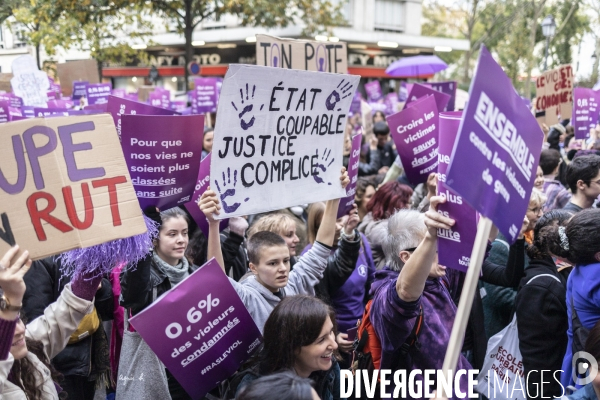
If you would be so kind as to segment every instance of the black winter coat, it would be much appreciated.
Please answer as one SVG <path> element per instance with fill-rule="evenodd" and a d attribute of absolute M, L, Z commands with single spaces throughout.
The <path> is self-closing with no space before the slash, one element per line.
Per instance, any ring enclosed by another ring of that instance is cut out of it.
<path fill-rule="evenodd" d="M 568 341 L 567 337 L 568 321 L 566 299 L 566 279 L 558 272 L 552 258 L 541 260 L 530 260 L 529 268 L 525 269 L 525 276 L 521 281 L 520 287 L 516 297 L 516 308 L 519 345 L 523 360 L 524 374 L 527 378 L 528 393 L 540 395 L 540 389 L 543 381 L 543 393 L 547 398 L 560 397 L 562 393 L 562 388 L 559 382 L 560 378 L 560 372 L 553 378 L 552 373 L 528 372 L 545 370 L 557 371 L 561 370 L 564 355 L 566 351 Z M 549 274 L 556 277 L 558 281 L 550 277 L 540 277 L 527 284 L 534 277 L 542 274 Z"/>
<path fill-rule="evenodd" d="M 23 313 L 30 322 L 44 313 L 45 308 L 57 300 L 66 284 L 70 282 L 69 277 L 61 278 L 60 263 L 56 257 L 50 257 L 40 260 L 34 261 L 30 269 L 24 278 L 27 288 L 23 300 Z M 52 362 L 56 369 L 64 375 L 89 376 L 92 364 L 92 351 L 93 335 L 76 343 L 67 345 L 64 350 L 53 358 Z M 96 292 L 94 303 L 96 310 L 101 321 L 113 320 L 114 306 L 112 292 L 112 286 L 108 279 L 102 279 L 101 288 Z M 101 325 L 99 329 L 103 329 Z"/>
<path fill-rule="evenodd" d="M 316 295 L 328 302 L 331 295 L 341 288 L 352 274 L 356 266 L 360 251 L 361 243 L 361 237 L 358 231 L 355 230 L 355 241 L 351 242 L 345 239 L 340 239 L 337 248 L 328 258 L 328 262 L 322 279 L 315 287 Z"/>

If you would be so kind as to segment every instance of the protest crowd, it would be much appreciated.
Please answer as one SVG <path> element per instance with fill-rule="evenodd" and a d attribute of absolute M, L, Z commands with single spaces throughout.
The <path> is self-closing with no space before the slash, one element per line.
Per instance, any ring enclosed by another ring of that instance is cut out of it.
<path fill-rule="evenodd" d="M 405 398 L 600 399 L 600 377 L 585 380 L 600 360 L 600 123 L 577 137 L 570 117 L 540 124 L 524 102 L 505 107 L 500 97 L 474 79 L 468 104 L 462 111 L 447 107 L 450 96 L 418 83 L 391 113 L 368 108 L 351 75 L 331 74 L 319 82 L 319 72 L 285 70 L 259 66 L 232 66 L 223 83 L 216 115 L 193 115 L 112 95 L 90 107 L 92 95 L 71 110 L 29 119 L 15 111 L 0 128 L 0 182 L 2 205 L 0 272 L 0 399 L 106 399 L 310 400 Z M 468 373 L 456 374 L 452 388 L 443 391 L 425 371 L 444 369 L 450 353 L 454 353 L 453 371 L 477 371 L 478 383 L 473 389 Z M 426 389 L 418 393 L 391 376 L 400 371 Z M 266 88 L 240 77 L 279 73 Z M 521 383 L 516 396 L 494 386 L 494 382 Z M 255 95 L 265 104 L 248 105 Z M 10 215 L 11 208 L 28 210 Z"/>

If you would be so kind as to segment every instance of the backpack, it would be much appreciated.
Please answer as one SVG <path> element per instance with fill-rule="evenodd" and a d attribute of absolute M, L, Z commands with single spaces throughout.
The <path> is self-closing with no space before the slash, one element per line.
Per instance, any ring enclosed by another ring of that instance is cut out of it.
<path fill-rule="evenodd" d="M 359 370 L 368 371 L 368 376 L 373 377 L 373 371 L 380 369 L 381 362 L 382 348 L 381 343 L 377 335 L 374 327 L 370 321 L 370 312 L 373 300 L 372 299 L 367 302 L 362 319 L 357 322 L 358 328 L 357 336 L 354 343 L 354 351 L 351 369 L 353 375 Z M 411 366 L 412 355 L 421 348 L 418 337 L 422 329 L 424 319 L 422 306 L 420 306 L 419 313 L 416 319 L 410 334 L 397 353 L 392 363 L 394 371 L 402 369 L 409 370 Z M 364 387 L 361 387 L 361 395 L 360 399 L 367 399 L 367 393 Z M 378 388 L 374 393 L 377 397 L 380 392 Z M 361 380 L 361 386 L 363 386 L 363 380 Z"/>

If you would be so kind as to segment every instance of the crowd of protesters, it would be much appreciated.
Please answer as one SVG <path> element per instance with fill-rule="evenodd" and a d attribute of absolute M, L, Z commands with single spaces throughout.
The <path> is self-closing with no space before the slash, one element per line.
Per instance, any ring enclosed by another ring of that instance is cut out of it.
<path fill-rule="evenodd" d="M 354 117 L 346 128 L 346 136 L 363 135 L 354 207 L 343 218 L 337 218 L 339 199 L 299 206 L 266 214 L 232 218 L 227 229 L 219 231 L 220 198 L 209 187 L 197 204 L 209 221 L 209 232 L 201 232 L 185 207 L 162 210 L 148 208 L 143 212 L 160 226 L 159 234 L 145 258 L 108 276 L 83 276 L 61 277 L 60 259 L 53 257 L 32 262 L 16 245 L 0 259 L 0 284 L 3 304 L 0 308 L 0 399 L 93 399 L 97 390 L 119 398 L 117 387 L 119 365 L 131 361 L 120 356 L 120 340 L 131 330 L 126 320 L 139 313 L 214 256 L 265 338 L 260 350 L 231 377 L 209 393 L 206 399 L 272 400 L 340 399 L 340 373 L 356 364 L 359 342 L 355 330 L 367 307 L 373 331 L 382 345 L 375 365 L 382 369 L 441 369 L 457 310 L 465 273 L 437 263 L 437 229 L 451 229 L 455 221 L 435 211 L 444 198 L 436 196 L 436 174 L 415 188 L 406 178 L 383 113 L 373 115 L 373 132 L 363 132 Z M 600 192 L 600 150 L 596 150 L 598 130 L 594 130 L 588 143 L 574 139 L 567 121 L 548 128 L 535 183 L 519 237 L 513 245 L 493 229 L 469 320 L 457 369 L 482 369 L 489 338 L 502 331 L 517 314 L 519 344 L 530 398 L 569 396 L 573 399 L 600 399 L 600 378 L 580 388 L 573 378 L 573 354 L 584 350 L 600 360 Z M 160 395 L 151 383 L 139 398 L 190 399 L 175 377 L 158 362 L 154 377 L 165 380 L 167 392 Z M 212 149 L 212 132 L 204 134 L 204 156 Z M 545 378 L 540 370 L 550 370 L 561 376 L 556 380 Z M 346 170 L 342 168 L 339 185 L 345 187 L 349 182 Z M 459 384 L 466 393 L 466 375 Z"/>

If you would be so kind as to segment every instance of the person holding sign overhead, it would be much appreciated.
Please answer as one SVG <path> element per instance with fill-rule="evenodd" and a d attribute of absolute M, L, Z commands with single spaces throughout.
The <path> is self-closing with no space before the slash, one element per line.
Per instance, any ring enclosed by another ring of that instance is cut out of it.
<path fill-rule="evenodd" d="M 250 269 L 253 275 L 239 283 L 232 279 L 230 281 L 251 315 L 261 332 L 268 317 L 273 309 L 284 297 L 299 294 L 306 294 L 315 295 L 314 287 L 322 278 L 333 243 L 339 198 L 327 201 L 322 223 L 317 235 L 314 246 L 298 262 L 290 273 L 290 251 L 284 239 L 278 234 L 266 231 L 255 233 L 248 242 L 248 254 L 250 262 Z M 209 221 L 208 250 L 208 259 L 215 257 L 223 269 L 224 264 L 219 237 L 219 221 L 215 219 L 213 214 L 219 214 L 221 205 L 217 194 L 209 188 L 201 197 L 199 205 Z M 341 185 L 344 189 L 350 182 L 346 170 L 342 167 L 340 179 Z"/>

